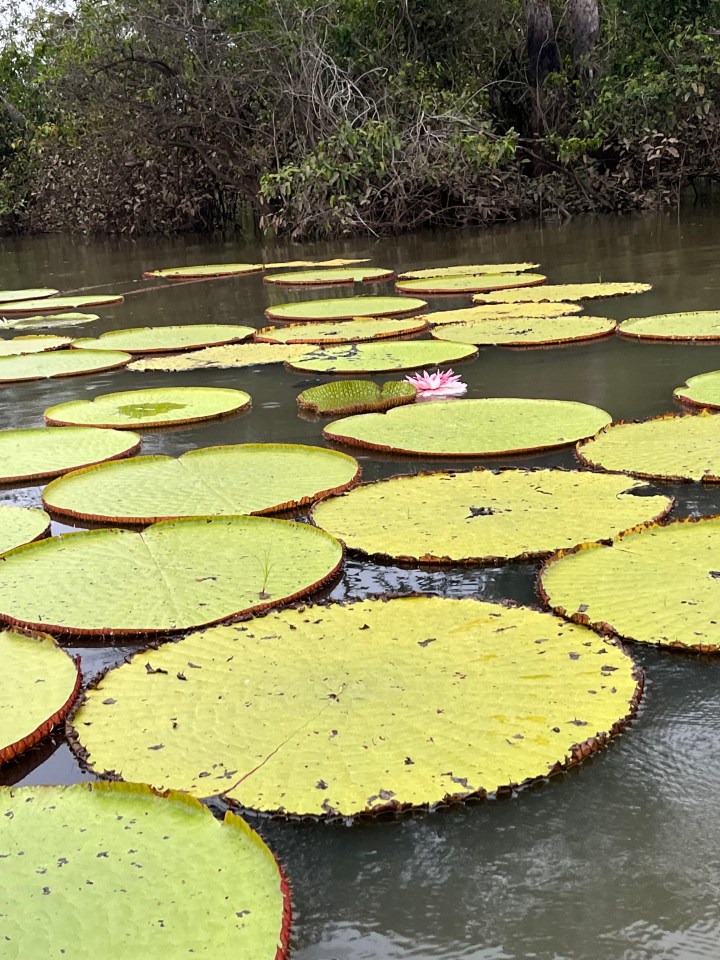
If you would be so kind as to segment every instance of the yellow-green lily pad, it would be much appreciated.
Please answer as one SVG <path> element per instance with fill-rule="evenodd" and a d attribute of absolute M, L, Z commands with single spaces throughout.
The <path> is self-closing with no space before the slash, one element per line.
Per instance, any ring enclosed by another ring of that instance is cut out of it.
<path fill-rule="evenodd" d="M 124 429 L 150 428 L 199 422 L 235 414 L 249 408 L 251 404 L 251 396 L 242 390 L 212 387 L 163 387 L 100 395 L 92 399 L 71 401 L 48 408 L 45 412 L 46 424 L 58 426 L 91 426 Z"/>
<path fill-rule="evenodd" d="M 481 291 L 504 290 L 510 288 L 531 287 L 546 283 L 547 277 L 541 274 L 527 273 L 509 273 L 505 274 L 479 274 L 442 276 L 398 281 L 395 286 L 398 292 L 423 295 L 472 293 Z"/>
<path fill-rule="evenodd" d="M 139 450 L 141 441 L 138 435 L 130 432 L 92 427 L 68 427 L 60 429 L 44 427 L 36 428 L 0 431 L 0 483 L 18 483 L 55 477 L 77 468 L 132 455 Z"/>
<path fill-rule="evenodd" d="M 408 342 L 400 341 L 385 341 L 381 343 L 353 343 L 342 346 L 319 348 L 308 352 L 298 360 L 288 361 L 288 366 L 295 370 L 328 374 L 371 373 L 413 369 L 450 363 L 475 356 L 478 352 L 474 346 L 465 344 L 442 344 L 425 340 Z"/>
<path fill-rule="evenodd" d="M 1 504 L 0 509 L 0 555 L 23 544 L 37 540 L 47 535 L 50 528 L 50 518 L 44 511 L 36 508 L 28 508 L 12 504 Z"/>
<path fill-rule="evenodd" d="M 124 301 L 124 296 L 107 294 L 103 295 L 69 296 L 49 297 L 41 299 L 10 302 L 0 305 L 0 314 L 4 316 L 12 316 L 16 314 L 57 313 L 64 311 L 73 311 L 89 307 L 120 304 Z"/>
<path fill-rule="evenodd" d="M 559 615 L 592 627 L 603 633 L 610 633 L 641 643 L 708 653 L 720 653 L 720 594 L 718 560 L 720 553 L 720 518 L 709 518 L 643 526 L 619 536 L 609 546 L 591 546 L 551 559 L 541 574 L 541 593 L 547 604 Z"/>
<path fill-rule="evenodd" d="M 541 264 L 533 262 L 517 262 L 513 263 L 477 264 L 465 264 L 442 267 L 434 267 L 408 271 L 399 274 L 399 280 L 421 279 L 454 276 L 460 275 L 464 276 L 482 274 L 507 274 L 520 273 L 538 268 Z"/>
<path fill-rule="evenodd" d="M 54 640 L 47 634 L 31 634 L 9 629 L 0 631 L 0 655 L 6 680 L 0 688 L 0 763 L 13 759 L 36 744 L 67 716 L 79 691 L 81 680 L 79 669 L 75 661 L 56 645 Z M 2 888 L 7 887 L 8 879 L 4 872 Z M 3 930 L 4 935 L 8 918 L 4 917 Z M 0 839 L 0 860 L 3 851 Z"/>
<path fill-rule="evenodd" d="M 417 313 L 427 305 L 426 301 L 417 298 L 393 296 L 363 296 L 357 297 L 321 299 L 274 305 L 265 309 L 265 314 L 268 318 L 291 322 L 297 322 L 317 320 L 348 320 L 361 317 L 383 317 Z"/>
<path fill-rule="evenodd" d="M 177 372 L 186 370 L 244 368 L 284 362 L 294 359 L 301 359 L 309 350 L 308 345 L 294 344 L 244 343 L 210 347 L 179 355 L 142 358 L 131 363 L 127 369 L 140 372 L 154 370 Z"/>
<path fill-rule="evenodd" d="M 104 349 L 119 350 L 134 354 L 150 354 L 191 350 L 204 347 L 239 342 L 248 338 L 255 333 L 255 328 L 247 326 L 224 324 L 191 324 L 185 325 L 154 327 L 144 327 L 113 331 L 103 334 L 99 337 L 78 339 L 73 342 L 73 347 L 92 350 Z"/>
<path fill-rule="evenodd" d="M 594 283 L 579 283 L 546 285 L 539 289 L 499 290 L 493 293 L 479 293 L 474 295 L 473 300 L 477 303 L 506 303 L 558 301 L 566 302 L 598 298 L 609 298 L 646 292 L 653 288 L 650 284 L 627 282 L 596 282 Z"/>
<path fill-rule="evenodd" d="M 61 327 L 81 325 L 100 319 L 99 315 L 73 312 L 54 314 L 40 315 L 25 317 L 13 317 L 0 321 L 0 329 L 24 330 L 53 329 Z"/>
<path fill-rule="evenodd" d="M 261 264 L 237 263 L 227 263 L 225 264 L 212 264 L 164 268 L 145 271 L 142 277 L 149 278 L 160 278 L 172 280 L 207 279 L 260 273 L 266 268 Z"/>
<path fill-rule="evenodd" d="M 318 261 L 312 260 L 298 260 L 274 262 L 269 262 L 264 264 L 264 269 L 296 268 L 307 268 L 312 269 L 345 267 L 354 265 L 368 263 L 371 258 L 335 258 Z"/>
<path fill-rule="evenodd" d="M 398 477 L 362 485 L 342 496 L 333 497 L 314 506 L 313 521 L 352 549 L 380 559 L 432 563 L 481 564 L 533 559 L 581 543 L 603 541 L 642 522 L 660 519 L 673 507 L 672 497 L 637 495 L 649 492 L 647 485 L 616 475 L 554 469 L 531 471 L 510 469 L 497 472 L 478 469 L 465 473 L 440 472 Z"/>
<path fill-rule="evenodd" d="M 332 344 L 357 342 L 407 336 L 416 333 L 424 332 L 428 327 L 427 319 L 418 317 L 413 319 L 366 318 L 333 322 L 319 322 L 300 324 L 293 324 L 283 327 L 265 327 L 257 331 L 255 340 L 259 342 L 284 343 Z"/>
<path fill-rule="evenodd" d="M 67 346 L 72 342 L 72 338 L 63 336 L 47 335 L 26 335 L 0 341 L 0 357 L 26 355 L 58 350 Z"/>
<path fill-rule="evenodd" d="M 300 285 L 305 286 L 361 283 L 375 283 L 392 279 L 396 276 L 393 270 L 384 268 L 348 266 L 342 268 L 326 269 L 328 268 L 309 269 L 265 276 L 264 283 L 279 285 Z"/>
<path fill-rule="evenodd" d="M 580 304 L 557 302 L 559 303 L 533 303 L 478 305 L 471 307 L 454 310 L 436 311 L 423 315 L 425 319 L 433 326 L 471 322 L 485 318 L 494 319 L 504 317 L 515 319 L 522 318 L 557 317 L 581 312 L 582 308 Z"/>
<path fill-rule="evenodd" d="M 362 414 L 335 421 L 324 428 L 324 436 L 349 445 L 422 456 L 496 456 L 565 446 L 592 435 L 612 421 L 610 415 L 597 407 L 577 402 L 544 399 L 491 398 L 485 399 L 449 400 L 398 407 L 383 414 L 376 413 Z"/>
<path fill-rule="evenodd" d="M 302 392 L 296 400 L 300 408 L 319 415 L 346 415 L 352 413 L 387 410 L 393 407 L 414 402 L 417 395 L 416 387 L 405 381 L 389 381 L 380 386 L 371 381 L 357 380 L 341 380 L 318 385 Z"/>
<path fill-rule="evenodd" d="M 564 317 L 539 317 L 535 318 L 505 317 L 475 319 L 467 322 L 442 325 L 432 330 L 432 336 L 438 340 L 485 345 L 497 345 L 509 347 L 523 347 L 544 346 L 590 340 L 608 336 L 615 331 L 616 324 L 614 319 L 576 315 Z"/>
<path fill-rule="evenodd" d="M 714 371 L 688 378 L 686 384 L 675 389 L 674 394 L 675 399 L 685 403 L 706 408 L 720 408 L 720 371 Z"/>
<path fill-rule="evenodd" d="M 356 483 L 360 472 L 357 460 L 345 454 L 317 447 L 294 444 L 261 443 L 203 448 L 189 451 L 178 458 L 160 455 L 139 457 L 74 472 L 48 485 L 42 494 L 45 505 L 55 513 L 92 521 L 145 524 L 169 518 L 270 513 L 306 505 L 329 494 L 344 491 Z"/>
<path fill-rule="evenodd" d="M 668 414 L 641 422 L 616 422 L 604 428 L 595 436 L 578 444 L 577 455 L 582 463 L 595 468 L 624 473 L 652 480 L 720 482 L 720 416 L 705 412 L 694 415 L 680 415 Z"/>
<path fill-rule="evenodd" d="M 693 312 L 683 312 L 627 319 L 618 326 L 618 334 L 626 338 L 668 341 L 709 340 L 720 340 L 720 311 L 695 311 Z"/>
<path fill-rule="evenodd" d="M 0 789 L 0 816 L 3 826 L 0 844 L 4 881 L 0 894 L 4 953 L 15 960 L 66 957 L 75 960 L 124 960 L 130 956 L 164 958 L 195 957 L 216 960 L 283 960 L 287 957 L 291 912 L 288 887 L 275 858 L 259 836 L 239 817 L 229 812 L 220 822 L 207 807 L 181 793 L 157 794 L 145 785 L 113 783 L 80 783 L 69 786 L 34 786 Z"/>
<path fill-rule="evenodd" d="M 123 352 L 115 351 L 91 351 L 59 350 L 41 354 L 0 357 L 0 384 L 7 383 L 25 382 L 34 380 L 75 376 L 120 368 L 131 362 L 131 355 Z"/>
<path fill-rule="evenodd" d="M 27 289 L 4 290 L 0 290 L 0 304 L 10 303 L 27 300 L 36 300 L 48 297 L 53 297 L 59 294 L 59 290 L 52 288 L 25 288 Z"/>
<path fill-rule="evenodd" d="M 102 677 L 72 721 L 83 757 L 95 772 L 109 771 L 165 789 L 174 786 L 200 797 L 219 794 L 243 807 L 279 815 L 348 816 L 496 795 L 572 766 L 606 742 L 635 710 L 641 691 L 640 672 L 622 650 L 589 631 L 537 611 L 472 600 L 418 596 L 293 609 L 245 623 L 197 633 L 135 658 Z"/>

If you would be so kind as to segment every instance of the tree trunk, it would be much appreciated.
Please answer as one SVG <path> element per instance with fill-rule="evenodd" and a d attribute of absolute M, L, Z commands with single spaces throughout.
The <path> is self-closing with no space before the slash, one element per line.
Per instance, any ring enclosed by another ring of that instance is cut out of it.
<path fill-rule="evenodd" d="M 549 0 L 523 0 L 523 9 L 526 21 L 527 31 L 527 49 L 534 82 L 539 91 L 549 73 L 560 71 L 561 65 L 560 55 L 555 37 L 555 33 L 551 9 Z"/>
<path fill-rule="evenodd" d="M 567 11 L 571 35 L 573 59 L 576 66 L 588 69 L 587 58 L 599 40 L 600 22 L 597 0 L 568 0 Z"/>

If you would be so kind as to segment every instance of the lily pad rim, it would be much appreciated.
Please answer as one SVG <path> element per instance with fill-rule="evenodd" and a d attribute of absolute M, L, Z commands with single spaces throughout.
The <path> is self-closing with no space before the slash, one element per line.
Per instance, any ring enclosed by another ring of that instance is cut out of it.
<path fill-rule="evenodd" d="M 397 277 L 394 269 L 368 266 L 364 267 L 359 265 L 349 265 L 345 268 L 339 267 L 332 268 L 322 267 L 317 268 L 318 273 L 327 270 L 341 270 L 346 269 L 351 272 L 355 270 L 371 270 L 375 272 L 374 276 L 357 278 L 350 276 L 332 279 L 321 278 L 306 280 L 286 279 L 296 272 L 311 272 L 313 268 L 290 270 L 286 273 L 266 274 L 263 278 L 263 283 L 270 286 L 284 286 L 302 288 L 363 284 L 374 284 L 395 281 Z"/>
<path fill-rule="evenodd" d="M 696 310 L 694 311 L 676 311 L 664 314 L 655 314 L 639 317 L 630 317 L 618 322 L 616 331 L 617 335 L 626 339 L 637 341 L 645 340 L 654 342 L 681 343 L 689 344 L 720 341 L 720 331 L 715 334 L 703 334 L 691 336 L 676 334 L 657 334 L 635 333 L 629 331 L 628 325 L 641 321 L 651 320 L 677 316 L 686 316 L 690 314 L 700 314 L 711 313 L 720 315 L 720 310 Z"/>
<path fill-rule="evenodd" d="M 0 365 L 0 385 L 64 379 L 79 376 L 94 374 L 120 369 L 128 365 L 133 359 L 132 355 L 123 351 L 97 350 L 82 350 L 63 349 L 61 350 L 47 351 L 43 354 L 27 354 L 18 356 L 0 357 L 0 361 L 5 360 L 14 360 L 24 358 L 38 358 L 43 356 L 66 355 L 73 354 L 90 356 L 94 354 L 112 354 L 123 359 L 114 361 L 103 366 L 91 366 L 84 369 L 64 371 L 48 375 L 34 375 L 5 379 Z"/>
<path fill-rule="evenodd" d="M 495 274 L 461 274 L 445 277 L 425 278 L 398 280 L 395 285 L 395 290 L 402 294 L 411 294 L 415 292 L 424 296 L 440 297 L 445 296 L 461 296 L 465 294 L 481 293 L 485 292 L 490 293 L 503 290 L 542 286 L 548 282 L 548 278 L 545 274 L 519 273 Z M 483 288 L 478 285 L 481 278 L 490 276 L 505 277 L 509 280 L 521 281 L 523 277 L 530 278 L 522 282 L 510 282 L 502 286 L 493 285 Z M 459 280 L 467 279 L 468 285 L 455 289 L 432 287 L 433 281 L 441 281 L 446 279 Z M 409 284 L 418 284 L 415 287 Z"/>
<path fill-rule="evenodd" d="M 692 398 L 682 391 L 692 389 L 690 381 L 701 377 L 705 377 L 711 374 L 717 374 L 720 380 L 720 369 L 698 374 L 688 378 L 681 386 L 674 389 L 672 398 L 681 404 L 696 408 L 700 408 L 706 411 L 720 410 L 720 398 L 717 403 L 713 403 L 706 401 L 700 401 Z"/>

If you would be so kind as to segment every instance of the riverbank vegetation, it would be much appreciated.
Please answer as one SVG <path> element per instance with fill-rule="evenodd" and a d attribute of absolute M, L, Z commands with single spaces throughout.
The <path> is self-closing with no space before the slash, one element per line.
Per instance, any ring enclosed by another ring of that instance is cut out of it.
<path fill-rule="evenodd" d="M 70 13 L 36 6 L 24 24 L 11 23 L 0 52 L 0 227 L 4 232 L 67 230 L 125 234 L 247 225 L 250 215 L 258 227 L 305 240 L 366 231 L 378 234 L 433 225 L 460 225 L 536 216 L 565 216 L 584 211 L 627 211 L 677 202 L 681 189 L 720 175 L 720 0 L 623 0 L 453 0 L 79 0 Z"/>

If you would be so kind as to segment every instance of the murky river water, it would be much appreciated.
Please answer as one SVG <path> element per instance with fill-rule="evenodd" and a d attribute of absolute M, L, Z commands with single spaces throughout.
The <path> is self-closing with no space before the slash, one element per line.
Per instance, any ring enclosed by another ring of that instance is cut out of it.
<path fill-rule="evenodd" d="M 294 889 L 296 960 L 502 960 L 518 958 L 545 960 L 687 960 L 720 956 L 720 708 L 720 660 L 643 650 L 634 652 L 647 671 L 646 695 L 636 719 L 610 746 L 574 770 L 515 797 L 378 822 L 339 824 L 255 822 L 285 865 Z M 424 234 L 393 240 L 274 247 L 264 258 L 368 256 L 377 264 L 399 269 L 456 262 L 538 260 L 552 281 L 637 280 L 655 284 L 651 294 L 593 303 L 587 312 L 616 317 L 695 309 L 720 309 L 720 211 L 689 210 L 681 214 Z M 271 302 L 352 293 L 350 288 L 295 294 L 263 286 L 260 276 L 172 287 L 139 279 L 143 269 L 177 264 L 263 258 L 257 244 L 186 239 L 103 243 L 52 237 L 0 242 L 0 288 L 47 285 L 69 290 L 100 285 L 129 294 L 124 305 L 100 310 L 101 322 L 77 329 L 79 336 L 132 326 L 213 321 L 263 326 L 263 309 Z M 720 368 L 720 346 L 652 345 L 611 338 L 584 346 L 522 351 L 483 349 L 477 359 L 458 367 L 469 386 L 468 397 L 507 396 L 572 399 L 598 405 L 618 419 L 642 418 L 674 409 L 672 391 L 689 376 Z M 252 413 L 218 423 L 145 435 L 143 452 L 177 454 L 198 446 L 249 441 L 293 441 L 322 444 L 322 424 L 297 417 L 295 396 L 322 379 L 267 366 L 261 368 L 176 374 L 114 372 L 0 389 L 1 428 L 42 425 L 42 411 L 51 404 L 118 390 L 171 384 L 238 386 L 253 395 Z M 536 565 L 428 572 L 350 560 L 331 596 L 356 598 L 389 591 L 429 591 L 455 597 L 508 598 L 536 605 Z M 86 778 L 59 734 L 0 771 L 0 784 L 69 783 Z M 720 491 L 689 484 L 672 486 L 677 516 L 720 513 Z M 360 456 L 365 480 L 413 471 L 439 462 Z M 133 647 L 74 646 L 87 678 L 131 651 Z M 39 504 L 40 487 L 0 489 L 1 502 Z M 573 465 L 571 452 L 505 461 L 514 465 Z M 433 301 L 434 309 L 468 305 L 468 297 Z M 386 284 L 362 292 L 390 292 Z"/>

